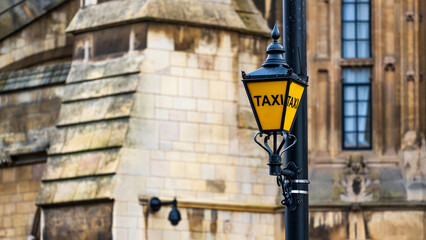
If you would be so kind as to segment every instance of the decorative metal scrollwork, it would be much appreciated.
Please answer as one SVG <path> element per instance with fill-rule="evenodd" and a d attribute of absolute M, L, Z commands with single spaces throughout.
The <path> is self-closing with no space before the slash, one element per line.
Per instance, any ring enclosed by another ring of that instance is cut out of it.
<path fill-rule="evenodd" d="M 284 198 L 281 202 L 281 204 L 287 206 L 292 211 L 296 210 L 296 206 L 300 204 L 301 199 L 295 201 L 292 194 L 297 193 L 306 192 L 303 190 L 293 190 L 293 183 L 309 183 L 309 181 L 302 181 L 296 177 L 302 171 L 293 162 L 289 162 L 285 168 L 281 168 L 282 162 L 282 157 L 284 153 L 296 144 L 297 138 L 292 134 L 287 133 L 283 131 L 278 133 L 277 132 L 269 133 L 256 133 L 253 140 L 269 154 L 269 159 L 270 175 L 275 175 L 277 179 L 278 186 L 282 188 L 282 194 Z M 278 146 L 277 136 L 278 134 L 282 136 L 282 141 Z M 291 144 L 284 148 L 284 144 L 290 140 L 292 140 Z M 263 145 L 258 139 L 258 135 L 261 139 L 263 136 Z M 272 148 L 269 142 L 272 137 Z"/>

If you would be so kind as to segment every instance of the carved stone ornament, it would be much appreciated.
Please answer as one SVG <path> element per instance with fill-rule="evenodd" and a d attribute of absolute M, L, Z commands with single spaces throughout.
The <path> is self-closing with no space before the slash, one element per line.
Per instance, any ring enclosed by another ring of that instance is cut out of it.
<path fill-rule="evenodd" d="M 344 173 L 345 175 L 344 179 L 340 182 L 341 186 L 345 189 L 343 194 L 339 197 L 342 201 L 351 202 L 359 202 L 368 201 L 372 200 L 372 196 L 368 189 L 373 182 L 368 178 L 368 172 L 364 158 L 363 154 L 353 154 L 348 157 Z"/>
<path fill-rule="evenodd" d="M 414 11 L 410 10 L 405 12 L 406 18 L 406 19 L 408 22 L 412 22 L 414 21 L 415 13 Z"/>
<path fill-rule="evenodd" d="M 364 174 L 366 171 L 366 165 L 364 161 L 364 156 L 360 154 L 353 154 L 348 157 L 345 172 L 347 174 L 356 174 L 356 175 L 360 174 Z"/>
<path fill-rule="evenodd" d="M 420 150 L 421 146 L 421 141 L 420 134 L 415 131 L 407 131 L 403 136 L 401 156 L 403 171 L 406 177 L 411 179 L 413 178 L 420 177 L 421 169 L 421 164 L 420 160 L 421 152 Z"/>
<path fill-rule="evenodd" d="M 412 70 L 410 70 L 406 72 L 406 80 L 410 82 L 410 81 L 414 81 L 415 79 L 415 72 Z"/>
<path fill-rule="evenodd" d="M 11 157 L 10 156 L 8 152 L 6 151 L 1 151 L 0 154 L 0 167 L 6 166 L 10 166 L 12 163 Z"/>
<path fill-rule="evenodd" d="M 396 58 L 393 56 L 385 56 L 383 60 L 385 67 L 385 71 L 395 71 Z"/>

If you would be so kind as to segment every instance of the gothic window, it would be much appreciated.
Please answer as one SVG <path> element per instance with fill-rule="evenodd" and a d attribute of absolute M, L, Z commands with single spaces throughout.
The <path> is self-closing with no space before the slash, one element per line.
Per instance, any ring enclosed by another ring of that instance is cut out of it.
<path fill-rule="evenodd" d="M 371 58 L 371 42 L 370 25 L 370 0 L 342 0 L 342 58 Z"/>
<path fill-rule="evenodd" d="M 342 68 L 343 82 L 343 91 L 342 95 L 343 99 L 342 113 L 343 117 L 343 149 L 371 149 L 372 144 L 371 127 L 371 83 L 370 79 L 371 73 L 371 68 Z"/>

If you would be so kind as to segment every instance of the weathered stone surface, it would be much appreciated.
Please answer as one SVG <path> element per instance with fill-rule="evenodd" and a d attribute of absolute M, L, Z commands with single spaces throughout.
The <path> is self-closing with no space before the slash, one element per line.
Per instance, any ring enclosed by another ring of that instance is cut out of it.
<path fill-rule="evenodd" d="M 0 12 L 3 12 L 7 10 L 12 7 L 16 4 L 20 2 L 20 0 L 12 0 L 8 1 L 4 1 L 0 2 Z"/>
<path fill-rule="evenodd" d="M 102 97 L 110 95 L 131 92 L 135 91 L 137 86 L 140 75 L 132 74 L 133 75 L 120 76 L 79 83 L 80 84 L 69 84 L 65 86 L 64 92 L 63 101 L 71 101 Z"/>
<path fill-rule="evenodd" d="M 69 60 L 72 53 L 72 36 L 65 34 L 65 29 L 78 9 L 80 1 L 76 0 L 61 1 L 53 0 L 42 1 L 34 0 L 22 1 L 16 6 L 19 11 L 15 17 L 16 19 L 29 14 L 31 23 L 9 35 L 0 41 L 0 70 L 5 71 L 17 70 L 44 63 L 51 62 L 54 58 L 56 62 L 61 62 Z M 56 5 L 54 4 L 49 6 L 45 5 L 45 10 L 41 9 L 45 14 L 39 16 L 32 15 L 31 8 L 22 9 L 22 6 L 26 6 L 29 2 L 33 3 L 38 8 L 42 5 L 52 3 L 57 3 L 61 2 L 64 4 Z M 14 24 L 13 20 L 8 23 L 4 22 L 0 24 L 13 25 L 18 25 L 22 27 L 18 21 Z M 13 8 L 5 12 L 5 15 L 11 14 Z M 6 32 L 11 29 L 5 28 Z M 9 1 L 1 1 L 4 2 L 11 2 Z"/>
<path fill-rule="evenodd" d="M 326 171 L 322 170 L 311 170 L 310 173 L 310 179 L 311 183 L 309 187 L 310 192 L 309 193 L 309 200 L 311 203 L 322 202 L 331 202 L 336 199 L 337 195 L 336 197 L 334 193 L 333 195 L 334 181 L 333 173 L 331 172 Z"/>
<path fill-rule="evenodd" d="M 254 8 L 249 8 L 248 14 L 236 10 L 229 4 L 218 4 L 211 2 L 201 1 L 151 0 L 143 1 L 111 1 L 92 8 L 81 9 L 67 28 L 68 32 L 76 32 L 100 26 L 105 26 L 127 21 L 142 21 L 148 19 L 155 19 L 158 21 L 173 21 L 199 25 L 203 25 L 219 27 L 245 32 L 252 32 L 258 34 L 265 35 L 269 34 L 269 29 L 262 18 L 259 12 Z"/>
<path fill-rule="evenodd" d="M 137 73 L 140 71 L 140 67 L 145 57 L 141 55 L 136 56 L 134 55 L 109 60 L 105 62 L 85 63 L 76 63 L 72 65 L 67 81 L 67 83 L 77 82 L 87 80 L 92 80 L 109 77 L 112 77 L 126 74 Z"/>
<path fill-rule="evenodd" d="M 407 191 L 405 187 L 404 180 L 400 171 L 401 170 L 395 169 L 382 169 L 380 172 L 380 194 L 381 200 L 406 200 L 407 195 Z"/>
<path fill-rule="evenodd" d="M 6 92 L 0 95 L 0 149 L 8 152 L 13 155 L 34 152 L 45 151 L 49 144 L 55 131 L 54 127 L 58 116 L 61 102 L 62 87 L 58 86 L 49 86 L 44 88 L 22 91 Z"/>
<path fill-rule="evenodd" d="M 2 8 L 8 11 L 1 11 L 0 18 L 0 39 L 4 38 L 10 34 L 18 30 L 32 21 L 61 4 L 68 0 L 49 0 L 40 2 L 36 0 L 26 0 L 15 4 L 9 1 L 3 3 Z M 9 4 L 8 6 L 5 4 Z"/>
<path fill-rule="evenodd" d="M 71 63 L 67 62 L 66 63 L 62 63 L 32 68 L 17 71 L 13 72 L 0 73 L 0 92 L 4 92 L 22 89 L 29 88 L 38 87 L 46 85 L 65 83 L 70 67 Z"/>
<path fill-rule="evenodd" d="M 55 156 L 51 156 L 47 165 L 43 178 L 43 180 L 52 180 L 64 178 L 69 178 L 102 174 L 114 173 L 118 165 L 118 150 L 108 150 L 106 151 L 94 151 L 86 153 L 80 153 L 68 155 Z"/>
<path fill-rule="evenodd" d="M 159 149 L 159 139 L 157 138 L 159 131 L 159 124 L 157 121 L 151 120 L 139 119 L 135 118 L 135 119 L 131 118 L 129 123 L 128 134 L 125 142 L 125 146 L 132 147 L 140 147 L 143 149 Z"/>
<path fill-rule="evenodd" d="M 424 239 L 426 235 L 424 228 L 425 211 L 385 211 L 383 212 L 372 212 L 368 214 L 364 214 L 367 216 L 366 221 L 367 219 L 366 227 L 368 227 L 368 234 L 370 239 L 388 239 L 393 240 L 402 239 L 406 240 L 415 239 Z"/>
<path fill-rule="evenodd" d="M 310 212 L 310 239 L 316 240 L 325 239 L 335 240 L 342 239 L 370 239 L 374 240 L 387 239 L 424 239 L 423 221 L 425 212 L 416 210 L 408 211 L 394 210 L 396 211 L 360 211 L 356 212 L 338 211 L 321 211 L 315 210 Z"/>
<path fill-rule="evenodd" d="M 257 127 L 258 127 L 255 119 L 253 115 L 252 109 L 248 107 L 240 107 L 238 113 L 238 126 L 240 127 L 253 129 L 257 129 Z"/>
<path fill-rule="evenodd" d="M 362 203 L 365 202 L 376 202 L 383 201 L 398 202 L 398 203 L 407 201 L 407 189 L 404 183 L 401 173 L 398 169 L 387 168 L 377 169 L 373 168 L 368 170 L 369 174 L 368 175 L 348 174 L 344 169 L 331 171 L 323 168 L 314 168 L 310 170 L 310 177 L 311 183 L 309 187 L 310 189 L 310 202 L 314 204 L 341 204 L 349 206 L 348 204 L 356 202 Z"/>
<path fill-rule="evenodd" d="M 33 217 L 36 212 L 36 207 L 34 203 L 37 197 L 40 186 L 41 175 L 37 172 L 44 170 L 45 163 L 38 163 L 31 165 L 12 166 L 5 168 L 0 168 L 0 232 L 0 238 L 5 239 L 12 236 L 15 238 L 21 238 L 23 239 L 30 234 L 30 230 Z M 6 232 L 2 236 L 1 231 Z"/>
<path fill-rule="evenodd" d="M 113 176 L 103 176 L 99 177 L 89 177 L 72 180 L 55 181 L 43 182 L 36 204 L 40 205 L 44 205 L 52 203 L 56 203 L 78 201 L 100 199 L 107 199 L 111 198 Z"/>
<path fill-rule="evenodd" d="M 65 206 L 49 208 L 44 209 L 44 213 L 47 221 L 42 225 L 44 226 L 43 233 L 43 239 L 61 239 L 68 240 L 75 239 L 88 240 L 101 239 L 108 240 L 112 239 L 112 234 L 111 230 L 113 221 L 112 220 L 113 205 L 112 202 L 103 202 L 105 203 L 84 204 L 77 206 Z M 62 221 L 66 218 L 69 221 Z"/>
<path fill-rule="evenodd" d="M 130 116 L 131 111 L 134 101 L 134 97 L 131 95 L 121 95 L 117 96 L 114 96 L 91 99 L 83 101 L 64 103 L 62 105 L 57 125 L 59 126 L 73 124 L 81 123 L 99 120 L 105 120 L 122 117 Z"/>
<path fill-rule="evenodd" d="M 111 147 L 120 147 L 124 142 L 129 120 L 118 120 L 102 122 L 99 122 L 62 128 L 57 131 L 49 152 L 51 154 L 63 153 L 81 151 L 92 149 Z"/>

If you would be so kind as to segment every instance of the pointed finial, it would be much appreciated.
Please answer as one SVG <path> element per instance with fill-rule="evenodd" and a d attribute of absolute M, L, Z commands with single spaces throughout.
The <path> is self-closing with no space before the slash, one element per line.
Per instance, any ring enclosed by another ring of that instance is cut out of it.
<path fill-rule="evenodd" d="M 269 55 L 262 66 L 265 67 L 271 67 L 280 66 L 280 65 L 286 68 L 290 67 L 288 65 L 283 58 L 283 54 L 285 51 L 283 47 L 278 41 L 279 37 L 280 39 L 280 34 L 276 23 L 272 31 L 271 36 L 274 40 L 268 47 L 266 53 Z"/>
<path fill-rule="evenodd" d="M 277 41 L 280 37 L 280 33 L 278 29 L 278 28 L 276 23 L 272 31 L 271 36 L 274 40 L 274 42 L 278 42 Z"/>

